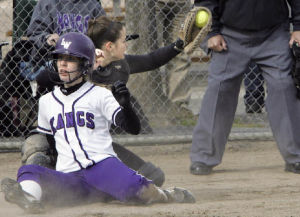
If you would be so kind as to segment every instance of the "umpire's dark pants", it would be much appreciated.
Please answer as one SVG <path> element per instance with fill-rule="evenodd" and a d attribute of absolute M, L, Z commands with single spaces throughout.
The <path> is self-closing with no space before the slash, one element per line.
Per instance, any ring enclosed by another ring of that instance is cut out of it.
<path fill-rule="evenodd" d="M 251 61 L 257 63 L 261 68 L 267 85 L 268 95 L 266 101 L 266 108 L 271 128 L 282 156 L 287 163 L 291 163 L 300 162 L 300 138 L 299 134 L 300 124 L 300 101 L 296 97 L 296 90 L 290 74 L 292 66 L 292 55 L 289 46 L 290 33 L 288 24 L 284 24 L 267 30 L 252 32 L 239 31 L 224 27 L 221 32 L 227 44 L 228 50 L 223 52 L 213 53 L 209 70 L 208 85 L 205 95 L 203 99 L 198 121 L 193 133 L 193 138 L 190 156 L 192 162 L 201 162 L 210 166 L 215 166 L 221 163 L 222 158 L 227 140 L 232 126 L 237 106 L 239 92 L 243 74 Z"/>

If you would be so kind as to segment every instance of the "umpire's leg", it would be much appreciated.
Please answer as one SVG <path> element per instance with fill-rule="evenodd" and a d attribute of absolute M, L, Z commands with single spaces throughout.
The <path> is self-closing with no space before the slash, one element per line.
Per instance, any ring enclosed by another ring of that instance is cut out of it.
<path fill-rule="evenodd" d="M 268 92 L 266 103 L 266 107 L 271 128 L 281 154 L 287 164 L 291 164 L 300 162 L 300 139 L 299 135 L 300 123 L 300 101 L 296 97 L 296 89 L 291 78 L 292 60 L 291 51 L 289 47 L 289 42 L 290 34 L 287 28 L 283 26 L 273 33 L 264 43 L 264 49 L 257 50 L 256 57 L 265 73 L 264 76 L 266 81 Z M 270 49 L 265 49 L 269 47 Z"/>
<path fill-rule="evenodd" d="M 213 53 L 209 69 L 208 86 L 202 102 L 201 108 L 198 121 L 193 133 L 192 145 L 190 155 L 192 165 L 198 163 L 198 162 L 210 167 L 216 166 L 221 163 L 222 158 L 227 141 L 233 122 L 237 106 L 239 92 L 243 74 L 250 61 L 248 53 L 244 52 L 245 49 L 240 42 L 240 38 L 243 37 L 247 40 L 249 40 L 247 34 L 239 34 L 229 29 L 224 28 L 222 33 L 228 47 L 227 51 Z"/>

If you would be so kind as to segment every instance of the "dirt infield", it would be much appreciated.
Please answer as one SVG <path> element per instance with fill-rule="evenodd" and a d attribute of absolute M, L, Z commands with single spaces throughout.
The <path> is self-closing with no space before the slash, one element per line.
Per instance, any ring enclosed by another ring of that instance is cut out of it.
<path fill-rule="evenodd" d="M 149 146 L 139 147 L 130 147 L 131 150 L 140 155 L 145 159 L 154 162 L 162 168 L 166 174 L 166 180 L 164 187 L 178 186 L 190 189 L 194 194 L 197 200 L 197 204 L 156 204 L 149 206 L 140 206 L 126 205 L 118 203 L 109 203 L 111 204 L 97 203 L 73 207 L 64 207 L 48 210 L 46 214 L 34 216 L 54 217 L 52 216 L 65 217 L 137 217 L 144 216 L 148 217 L 152 216 L 165 217 L 194 217 L 198 216 L 217 217 L 284 217 L 299 216 L 300 210 L 300 175 L 284 172 L 283 167 L 284 163 L 278 151 L 274 142 L 255 142 L 242 141 L 238 142 L 230 142 L 226 149 L 222 164 L 215 168 L 215 172 L 207 176 L 194 176 L 189 173 L 188 168 L 190 164 L 188 154 L 190 144 L 182 145 Z M 9 177 L 15 178 L 16 171 L 20 164 L 20 153 L 2 153 L 0 156 L 0 178 Z M 31 216 L 34 215 L 26 215 L 21 209 L 14 205 L 5 202 L 3 195 L 0 191 L 0 217 Z"/>

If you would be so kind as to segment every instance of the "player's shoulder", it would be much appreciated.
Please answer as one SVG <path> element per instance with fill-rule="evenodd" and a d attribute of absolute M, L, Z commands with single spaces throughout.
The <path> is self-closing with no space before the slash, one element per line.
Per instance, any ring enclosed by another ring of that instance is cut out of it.
<path fill-rule="evenodd" d="M 43 95 L 39 98 L 39 101 L 42 101 L 49 100 L 50 97 L 52 97 L 52 92 L 53 91 L 49 92 Z"/>
<path fill-rule="evenodd" d="M 39 98 L 39 104 L 42 105 L 49 105 L 49 102 L 50 104 L 53 97 L 52 96 L 52 92 L 48 92 L 50 93 L 47 93 Z"/>
<path fill-rule="evenodd" d="M 105 86 L 97 85 L 93 83 L 90 82 L 91 85 L 93 85 L 93 89 L 94 91 L 99 92 L 103 94 L 111 94 L 111 90 L 110 90 L 106 87 Z"/>

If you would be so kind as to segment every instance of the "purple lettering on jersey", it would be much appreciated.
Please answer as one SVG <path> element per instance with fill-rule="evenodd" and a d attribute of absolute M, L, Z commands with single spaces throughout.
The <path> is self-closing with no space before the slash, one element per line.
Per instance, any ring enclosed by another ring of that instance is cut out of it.
<path fill-rule="evenodd" d="M 50 120 L 50 124 L 52 131 L 53 135 L 55 135 L 56 131 L 57 131 L 54 126 L 54 118 L 53 116 Z"/>
<path fill-rule="evenodd" d="M 69 14 L 70 25 L 72 30 L 76 29 L 75 26 L 75 14 Z"/>
<path fill-rule="evenodd" d="M 65 29 L 70 29 L 71 27 L 69 18 L 68 14 L 64 14 L 63 16 L 63 20 Z"/>
<path fill-rule="evenodd" d="M 87 33 L 88 27 L 88 21 L 90 18 L 90 17 L 88 14 L 84 19 L 84 33 Z"/>
<path fill-rule="evenodd" d="M 81 116 L 84 116 L 84 112 L 83 111 L 79 111 L 76 113 L 77 119 L 77 125 L 81 127 L 83 127 L 85 125 L 85 121 L 83 117 L 82 119 Z"/>
<path fill-rule="evenodd" d="M 65 113 L 66 119 L 66 127 L 69 128 L 74 127 L 75 126 L 73 112 L 68 112 L 70 113 Z"/>
<path fill-rule="evenodd" d="M 57 31 L 58 35 L 62 35 L 61 34 L 63 31 L 64 27 L 63 18 L 62 14 L 58 13 L 57 14 L 57 24 L 58 28 Z"/>
<path fill-rule="evenodd" d="M 94 129 L 95 128 L 95 124 L 93 118 L 94 120 L 94 114 L 87 112 L 86 115 L 86 119 L 87 123 L 86 121 L 86 126 L 91 129 Z"/>
<path fill-rule="evenodd" d="M 76 26 L 75 24 L 77 31 L 84 33 L 83 32 L 83 27 L 84 29 L 82 21 L 82 16 L 81 15 L 77 15 L 75 19 L 75 22 Z"/>
<path fill-rule="evenodd" d="M 66 14 L 62 14 L 58 12 L 57 15 L 57 33 L 60 35 L 66 32 L 72 31 L 75 32 L 81 32 L 86 34 L 87 33 L 88 25 L 88 21 L 90 18 L 90 16 L 88 15 L 84 17 L 82 15 L 78 14 L 72 14 L 74 13 Z"/>
<path fill-rule="evenodd" d="M 65 128 L 64 127 L 64 123 L 63 118 L 61 114 L 59 114 L 58 117 L 57 124 L 56 128 L 57 130 Z"/>

